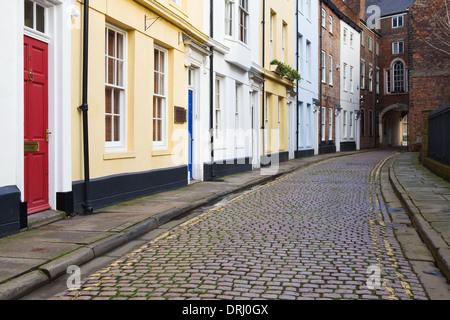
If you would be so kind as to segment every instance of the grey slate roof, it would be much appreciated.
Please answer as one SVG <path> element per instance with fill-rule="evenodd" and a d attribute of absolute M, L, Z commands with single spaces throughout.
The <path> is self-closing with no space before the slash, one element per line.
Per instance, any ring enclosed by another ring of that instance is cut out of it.
<path fill-rule="evenodd" d="M 368 17 L 367 10 L 368 7 L 372 5 L 376 5 L 380 7 L 381 9 L 381 16 L 387 16 L 405 12 L 407 8 L 408 8 L 417 0 L 366 0 L 366 18 Z"/>

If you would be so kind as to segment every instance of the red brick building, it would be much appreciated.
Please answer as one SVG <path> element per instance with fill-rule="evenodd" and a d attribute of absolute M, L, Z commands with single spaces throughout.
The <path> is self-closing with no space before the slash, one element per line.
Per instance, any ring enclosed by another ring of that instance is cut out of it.
<path fill-rule="evenodd" d="M 319 15 L 320 19 L 319 28 L 320 45 L 319 52 L 319 66 L 322 68 L 319 71 L 319 92 L 321 103 L 321 107 L 319 117 L 319 153 L 325 153 L 336 152 L 336 130 L 338 127 L 335 120 L 336 112 L 338 112 L 340 104 L 340 74 L 338 66 L 340 61 L 340 17 L 341 13 L 338 9 L 331 1 L 323 0 L 321 8 L 319 5 Z"/>
<path fill-rule="evenodd" d="M 378 58 L 380 95 L 376 98 L 377 104 L 377 109 L 379 144 L 381 147 L 392 146 L 405 146 L 407 143 L 408 131 L 408 74 L 409 70 L 408 55 L 408 45 L 407 10 L 409 6 L 415 0 L 400 0 L 396 1 L 378 0 L 366 0 L 366 8 L 374 5 L 379 7 L 381 15 L 376 32 L 382 36 L 379 39 L 379 54 Z"/>
<path fill-rule="evenodd" d="M 450 26 L 447 19 L 450 12 L 450 1 L 442 0 L 417 0 L 409 9 L 409 67 L 410 71 L 409 78 L 410 93 L 409 98 L 409 121 L 410 125 L 409 134 L 409 147 L 410 151 L 421 151 L 423 136 L 423 110 L 428 109 L 435 109 L 450 102 Z"/>
<path fill-rule="evenodd" d="M 375 14 L 374 7 L 379 9 L 381 16 L 379 25 L 375 31 L 381 35 L 379 61 L 381 94 L 378 100 L 380 146 L 408 146 L 409 151 L 421 151 L 423 136 L 423 109 L 435 109 L 449 102 L 450 98 L 450 41 L 448 37 L 450 26 L 442 24 L 449 14 L 448 9 L 450 4 L 448 0 L 366 0 L 366 19 Z"/>
<path fill-rule="evenodd" d="M 380 58 L 380 35 L 374 30 L 368 27 L 366 21 L 366 0 L 345 0 L 339 7 L 357 23 L 362 30 L 360 35 L 361 37 L 361 44 L 360 53 L 361 57 L 360 74 L 360 89 L 361 93 L 360 126 L 360 149 L 376 148 L 378 144 L 378 113 L 377 104 L 380 100 L 381 94 L 380 86 L 381 70 L 379 66 Z"/>

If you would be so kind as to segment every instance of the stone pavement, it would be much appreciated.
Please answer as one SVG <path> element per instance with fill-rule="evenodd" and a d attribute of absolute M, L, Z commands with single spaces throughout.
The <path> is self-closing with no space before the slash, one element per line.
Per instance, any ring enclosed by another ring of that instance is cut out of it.
<path fill-rule="evenodd" d="M 240 192 L 271 181 L 280 176 L 327 159 L 359 153 L 363 151 L 321 155 L 280 163 L 279 170 L 271 175 L 263 175 L 265 169 L 251 171 L 223 178 L 216 182 L 198 182 L 187 187 L 123 203 L 96 211 L 94 215 L 78 216 L 64 220 L 60 213 L 47 212 L 31 216 L 29 223 L 29 230 L 24 230 L 20 233 L 0 240 L 0 300 L 16 300 L 65 274 L 69 266 L 74 265 L 80 266 L 161 226 L 172 220 L 177 219 L 200 207 L 216 202 L 229 195 Z"/>
<path fill-rule="evenodd" d="M 450 282 L 450 183 L 432 173 L 421 164 L 419 160 L 419 153 L 402 153 L 395 158 L 389 166 L 389 176 L 393 189 L 401 201 L 415 227 L 422 239 L 427 245 L 430 251 L 433 255 L 440 269 Z"/>

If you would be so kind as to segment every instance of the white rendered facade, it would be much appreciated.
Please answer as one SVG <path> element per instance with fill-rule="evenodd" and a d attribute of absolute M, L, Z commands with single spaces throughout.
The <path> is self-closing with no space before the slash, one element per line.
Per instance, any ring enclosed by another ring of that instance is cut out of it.
<path fill-rule="evenodd" d="M 340 104 L 342 108 L 337 120 L 340 124 L 339 139 L 341 144 L 338 146 L 338 151 L 343 151 L 350 146 L 356 145 L 356 150 L 360 150 L 360 123 L 359 119 L 360 101 L 360 88 L 359 84 L 360 68 L 360 32 L 341 19 L 340 56 L 340 72 L 341 78 L 340 95 Z"/>
<path fill-rule="evenodd" d="M 293 158 L 293 150 L 298 151 L 300 155 L 311 155 L 310 153 L 318 154 L 318 137 L 317 113 L 315 110 L 315 102 L 319 100 L 319 80 L 318 76 L 319 64 L 318 52 L 319 48 L 319 35 L 317 23 L 318 19 L 318 0 L 296 0 L 294 3 L 295 9 L 298 29 L 295 35 L 297 68 L 301 75 L 302 80 L 298 82 L 297 95 L 298 105 L 293 104 L 298 110 L 291 113 L 295 116 L 290 118 L 291 123 L 290 126 L 290 135 L 291 139 L 290 144 L 290 157 Z M 298 124 L 297 121 L 297 113 L 298 111 Z M 298 139 L 295 133 L 298 132 Z M 296 148 L 297 140 L 299 145 Z"/>
<path fill-rule="evenodd" d="M 213 92 L 213 131 L 214 139 L 212 147 L 210 141 L 210 117 L 211 104 L 210 97 L 203 95 L 200 102 L 198 128 L 202 142 L 196 150 L 200 156 L 197 157 L 196 166 L 204 168 L 212 162 L 216 164 L 212 170 L 217 170 L 216 175 L 225 174 L 223 170 L 232 173 L 235 166 L 246 166 L 251 169 L 260 167 L 260 160 L 259 153 L 260 107 L 262 80 L 259 76 L 262 70 L 258 63 L 259 59 L 259 42 L 260 8 L 259 1 L 232 1 L 222 0 L 213 2 L 213 38 L 209 41 L 208 46 L 213 48 L 213 79 L 211 88 Z M 210 35 L 210 0 L 204 0 L 204 33 Z M 201 91 L 210 86 L 210 59 L 205 65 L 205 72 L 201 73 Z M 198 175 L 201 179 L 209 179 L 205 171 Z M 211 146 L 214 151 L 214 157 L 211 156 Z"/>
<path fill-rule="evenodd" d="M 73 0 L 41 0 L 36 2 L 42 9 L 45 28 L 44 32 L 26 26 L 24 17 L 25 7 L 24 1 L 5 1 L 0 15 L 0 23 L 4 31 L 2 35 L 4 49 L 0 54 L 4 62 L 4 77 L 0 80 L 1 88 L 0 100 L 3 112 L 0 121 L 0 132 L 4 137 L 6 156 L 0 158 L 0 188 L 7 186 L 12 186 L 20 192 L 20 201 L 25 202 L 24 140 L 24 36 L 28 37 L 48 45 L 48 129 L 49 133 L 48 144 L 48 203 L 52 209 L 57 209 L 57 193 L 64 193 L 71 192 L 72 188 L 71 155 L 71 107 L 77 107 L 71 105 L 71 33 L 73 29 L 80 29 L 79 9 Z"/>

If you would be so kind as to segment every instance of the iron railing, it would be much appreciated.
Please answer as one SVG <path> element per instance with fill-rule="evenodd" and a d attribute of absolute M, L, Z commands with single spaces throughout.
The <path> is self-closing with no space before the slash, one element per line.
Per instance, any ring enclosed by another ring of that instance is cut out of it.
<path fill-rule="evenodd" d="M 428 157 L 447 165 L 450 165 L 450 103 L 430 113 L 429 116 L 428 148 Z"/>

